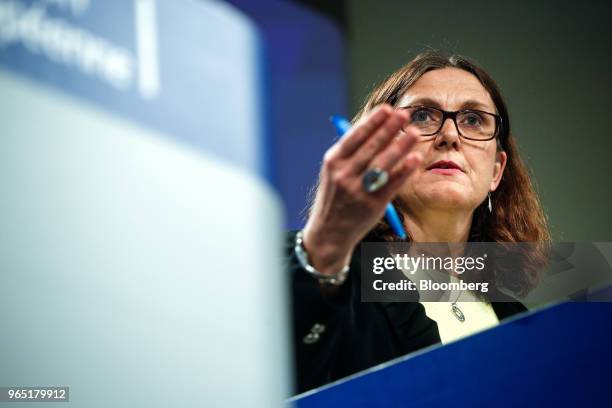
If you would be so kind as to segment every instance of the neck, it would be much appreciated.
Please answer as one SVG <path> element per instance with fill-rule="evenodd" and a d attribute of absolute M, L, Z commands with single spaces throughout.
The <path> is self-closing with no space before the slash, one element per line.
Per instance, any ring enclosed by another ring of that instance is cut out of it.
<path fill-rule="evenodd" d="M 406 228 L 414 242 L 443 242 L 454 243 L 465 242 L 468 240 L 472 219 L 473 212 L 459 211 L 453 212 L 432 210 L 415 213 L 407 212 L 404 223 Z"/>

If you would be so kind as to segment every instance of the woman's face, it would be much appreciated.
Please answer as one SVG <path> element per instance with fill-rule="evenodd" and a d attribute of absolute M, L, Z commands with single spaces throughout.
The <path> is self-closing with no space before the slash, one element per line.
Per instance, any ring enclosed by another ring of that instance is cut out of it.
<path fill-rule="evenodd" d="M 489 191 L 494 191 L 499 184 L 506 162 L 506 153 L 496 151 L 496 140 L 482 141 L 469 140 L 461 137 L 452 119 L 447 119 L 438 133 L 432 136 L 421 136 L 412 150 L 422 153 L 423 159 L 422 164 L 408 177 L 399 194 L 407 204 L 411 212 L 416 212 L 426 209 L 465 210 L 472 211 L 485 200 Z M 466 71 L 455 68 L 444 68 L 427 72 L 401 97 L 397 107 L 421 105 L 449 111 L 456 111 L 464 109 L 474 109 L 497 114 L 494 104 L 489 94 L 476 77 Z M 440 161 L 454 162 L 461 170 L 452 170 L 431 166 Z"/>

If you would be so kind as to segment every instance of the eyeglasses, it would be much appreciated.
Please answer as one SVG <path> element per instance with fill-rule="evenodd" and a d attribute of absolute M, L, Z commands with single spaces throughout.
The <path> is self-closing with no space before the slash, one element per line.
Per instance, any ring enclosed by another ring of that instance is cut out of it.
<path fill-rule="evenodd" d="M 438 133 L 447 119 L 452 119 L 460 136 L 470 140 L 485 141 L 491 140 L 497 137 L 502 119 L 498 115 L 491 113 L 472 109 L 450 112 L 435 108 L 424 106 L 409 106 L 398 108 L 407 110 L 409 114 L 408 119 L 402 128 L 405 132 L 406 127 L 412 127 L 418 130 L 422 136 L 431 136 Z"/>

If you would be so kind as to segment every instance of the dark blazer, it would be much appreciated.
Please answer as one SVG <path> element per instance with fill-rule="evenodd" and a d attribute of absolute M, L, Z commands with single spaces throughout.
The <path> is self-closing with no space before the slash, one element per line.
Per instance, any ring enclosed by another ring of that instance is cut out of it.
<path fill-rule="evenodd" d="M 404 302 L 374 303 L 361 302 L 360 263 L 359 246 L 353 254 L 348 278 L 333 296 L 326 296 L 315 279 L 301 267 L 294 253 L 295 231 L 287 232 L 286 243 L 287 268 L 291 275 L 293 334 L 293 341 L 298 393 L 314 388 L 411 352 L 440 342 L 437 323 L 426 315 L 423 305 L 417 302 L 411 303 Z M 527 310 L 520 302 L 491 304 L 499 320 Z"/>

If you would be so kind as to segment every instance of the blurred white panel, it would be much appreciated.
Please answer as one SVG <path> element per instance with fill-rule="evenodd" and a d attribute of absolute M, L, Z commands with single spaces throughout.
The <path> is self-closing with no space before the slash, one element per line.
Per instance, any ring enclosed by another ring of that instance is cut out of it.
<path fill-rule="evenodd" d="M 276 406 L 289 392 L 289 383 L 285 287 L 280 250 L 282 213 L 278 196 L 260 179 L 213 157 L 190 150 L 174 140 L 54 91 L 0 70 L 0 121 L 2 128 L 0 158 L 0 385 L 32 386 L 43 385 L 70 386 L 71 407 Z"/>

